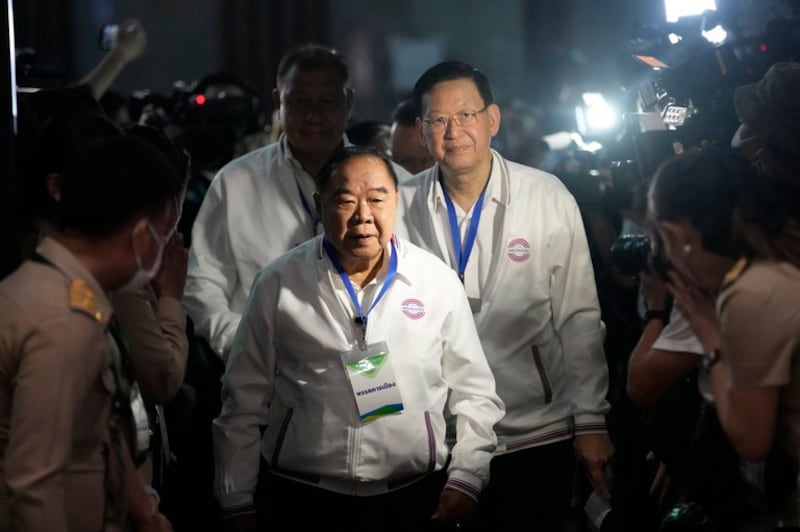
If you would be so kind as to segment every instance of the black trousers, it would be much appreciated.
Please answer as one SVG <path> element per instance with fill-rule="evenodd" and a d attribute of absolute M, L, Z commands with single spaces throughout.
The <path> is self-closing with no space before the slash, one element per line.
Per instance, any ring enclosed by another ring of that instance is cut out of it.
<path fill-rule="evenodd" d="M 363 532 L 386 531 L 408 532 L 415 531 L 435 531 L 442 530 L 430 520 L 430 516 L 435 512 L 439 497 L 446 481 L 446 473 L 442 471 L 432 473 L 410 485 L 384 494 L 364 497 L 345 495 L 271 474 L 266 464 L 262 461 L 255 500 L 259 530 L 318 530 Z"/>
<path fill-rule="evenodd" d="M 510 530 L 533 530 L 545 532 L 556 532 L 563 529 L 569 517 L 575 467 L 575 457 L 572 439 L 492 457 L 490 480 L 481 497 L 478 510 L 478 528 L 485 532 Z"/>

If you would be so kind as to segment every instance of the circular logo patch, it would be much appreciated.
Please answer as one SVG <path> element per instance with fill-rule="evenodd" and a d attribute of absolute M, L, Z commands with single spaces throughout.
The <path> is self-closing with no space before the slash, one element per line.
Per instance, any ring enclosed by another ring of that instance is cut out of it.
<path fill-rule="evenodd" d="M 530 256 L 530 246 L 527 240 L 520 238 L 514 238 L 507 245 L 507 254 L 510 259 L 516 262 L 524 262 L 528 260 Z"/>
<path fill-rule="evenodd" d="M 401 309 L 404 315 L 411 319 L 416 320 L 422 318 L 425 314 L 425 308 L 423 303 L 417 299 L 410 298 L 405 300 L 401 304 Z"/>

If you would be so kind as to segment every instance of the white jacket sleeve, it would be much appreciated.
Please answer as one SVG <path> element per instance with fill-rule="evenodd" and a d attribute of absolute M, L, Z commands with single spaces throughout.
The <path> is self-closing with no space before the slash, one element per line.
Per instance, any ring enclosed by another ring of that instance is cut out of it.
<path fill-rule="evenodd" d="M 222 406 L 220 415 L 213 421 L 212 430 L 215 466 L 215 493 L 224 512 L 245 512 L 251 508 L 259 473 L 261 440 L 260 426 L 266 425 L 268 418 L 268 405 L 274 385 L 275 357 L 273 338 L 273 307 L 275 295 L 269 295 L 269 287 L 259 276 L 256 280 L 239 329 L 233 343 L 222 380 Z"/>
<path fill-rule="evenodd" d="M 550 273 L 550 286 L 554 327 L 563 344 L 568 380 L 568 390 L 571 402 L 575 433 L 605 432 L 605 414 L 610 409 L 606 397 L 608 386 L 608 368 L 603 347 L 605 328 L 601 318 L 589 248 L 580 213 L 576 204 L 571 198 L 565 204 L 565 224 L 555 233 L 550 244 L 554 250 L 555 262 Z"/>
<path fill-rule="evenodd" d="M 193 321 L 195 333 L 207 340 L 214 351 L 224 359 L 227 355 L 241 317 L 239 313 L 231 310 L 231 300 L 238 281 L 237 263 L 231 247 L 228 219 L 228 208 L 225 187 L 224 176 L 221 172 L 215 178 L 206 194 L 193 226 L 187 278 L 184 294 L 184 305 L 189 316 Z"/>
<path fill-rule="evenodd" d="M 449 465 L 447 487 L 461 491 L 477 500 L 482 489 L 489 480 L 489 465 L 497 444 L 494 426 L 505 414 L 505 407 L 496 392 L 494 378 L 483 351 L 467 299 L 457 279 L 453 274 L 452 300 L 452 311 L 445 326 L 444 337 L 443 374 L 451 391 L 449 402 L 450 411 L 456 418 L 456 442 L 452 450 L 452 459 Z"/>

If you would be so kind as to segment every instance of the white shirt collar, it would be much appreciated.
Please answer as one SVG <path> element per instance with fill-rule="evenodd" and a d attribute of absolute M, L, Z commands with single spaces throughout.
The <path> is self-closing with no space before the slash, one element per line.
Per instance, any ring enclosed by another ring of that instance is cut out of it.
<path fill-rule="evenodd" d="M 408 252 L 407 243 L 396 235 L 394 235 L 398 256 L 397 279 L 401 279 L 408 284 L 410 282 L 413 266 L 405 258 Z M 339 275 L 326 253 L 324 247 L 324 234 L 317 237 L 317 258 L 323 272 L 327 272 L 333 275 Z M 386 273 L 388 270 L 389 260 L 383 262 L 381 269 L 376 278 L 381 281 L 385 278 Z M 386 245 L 387 258 L 391 256 L 392 248 L 391 242 Z"/>
<path fill-rule="evenodd" d="M 507 185 L 505 182 L 505 173 L 501 167 L 502 161 L 501 157 L 492 149 L 492 163 L 487 190 L 487 198 L 500 204 L 507 204 Z M 434 209 L 447 209 L 442 186 L 439 179 L 439 165 L 437 164 L 429 171 L 433 172 L 433 192 L 432 199 Z"/>

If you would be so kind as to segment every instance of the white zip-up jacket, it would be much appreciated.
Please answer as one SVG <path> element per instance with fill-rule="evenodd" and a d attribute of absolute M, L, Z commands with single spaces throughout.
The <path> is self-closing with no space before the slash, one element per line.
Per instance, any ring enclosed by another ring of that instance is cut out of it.
<path fill-rule="evenodd" d="M 250 288 L 259 271 L 286 251 L 321 232 L 321 225 L 317 224 L 313 196 L 315 189 L 314 178 L 307 173 L 293 156 L 287 138 L 284 134 L 278 142 L 244 155 L 227 164 L 217 173 L 206 194 L 193 226 L 187 278 L 184 295 L 184 306 L 194 325 L 195 333 L 206 339 L 213 350 L 224 359 L 227 355 L 246 303 Z M 392 165 L 401 181 L 410 177 L 400 166 Z M 343 137 L 344 146 L 351 144 Z"/>
<path fill-rule="evenodd" d="M 184 294 L 184 305 L 194 324 L 195 333 L 208 340 L 211 347 L 219 356 L 226 357 L 245 307 L 251 285 L 260 270 L 286 251 L 314 236 L 319 230 L 312 216 L 304 207 L 301 191 L 309 208 L 313 210 L 314 182 L 292 155 L 285 134 L 279 141 L 244 155 L 227 164 L 217 173 L 206 194 L 193 226 L 187 278 Z"/>
<path fill-rule="evenodd" d="M 477 273 L 480 294 L 468 294 L 481 299 L 481 309 L 474 316 L 485 354 L 494 373 L 498 392 L 506 407 L 505 417 L 494 427 L 498 437 L 498 454 L 567 439 L 574 433 L 605 432 L 605 413 L 610 409 L 607 400 L 608 370 L 603 348 L 605 329 L 601 319 L 589 249 L 577 203 L 556 176 L 506 160 L 493 150 L 493 163 L 475 246 L 470 257 L 471 266 Z M 437 256 L 455 270 L 446 206 L 438 178 L 439 164 L 401 184 L 401 203 L 397 232 Z"/>
<path fill-rule="evenodd" d="M 424 474 L 444 467 L 448 458 L 444 413 L 446 402 L 457 421 L 457 440 L 448 469 L 448 485 L 476 498 L 488 480 L 489 463 L 497 441 L 492 427 L 503 416 L 503 406 L 495 391 L 494 380 L 483 353 L 466 298 L 455 274 L 434 256 L 397 238 L 398 271 L 391 285 L 367 318 L 366 345 L 386 341 L 405 410 L 362 424 L 352 389 L 340 356 L 362 338 L 362 328 L 353 321 L 358 316 L 341 279 L 324 250 L 322 235 L 293 249 L 264 269 L 257 279 L 229 357 L 223 381 L 221 414 L 213 423 L 217 496 L 224 510 L 238 510 L 251 504 L 258 477 L 260 456 L 274 473 L 349 495 L 373 495 L 406 485 Z M 382 272 L 362 289 L 362 309 L 368 309 L 387 275 L 385 264 Z M 258 427 L 267 426 L 261 437 Z"/>

